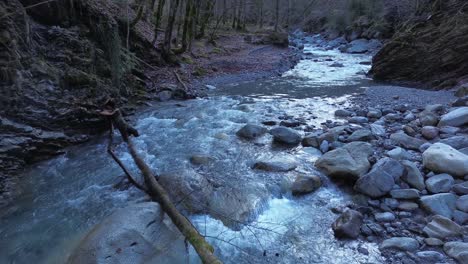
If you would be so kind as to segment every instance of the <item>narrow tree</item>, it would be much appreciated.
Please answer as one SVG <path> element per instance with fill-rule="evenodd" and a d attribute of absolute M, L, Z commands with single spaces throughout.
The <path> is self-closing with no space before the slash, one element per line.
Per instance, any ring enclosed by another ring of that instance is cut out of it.
<path fill-rule="evenodd" d="M 160 25 L 166 0 L 160 0 L 158 4 L 157 10 L 155 13 L 154 31 L 153 46 L 156 42 L 158 37 L 158 32 Z"/>
<path fill-rule="evenodd" d="M 279 0 L 276 0 L 275 13 L 275 26 L 274 28 L 275 32 L 278 32 L 279 22 Z"/>
<path fill-rule="evenodd" d="M 168 21 L 167 26 L 165 30 L 165 36 L 163 44 L 163 48 L 162 53 L 164 58 L 169 61 L 173 61 L 172 56 L 173 54 L 171 50 L 171 43 L 173 30 L 177 12 L 180 1 L 181 0 L 172 0 L 170 4 L 170 7 Z"/>

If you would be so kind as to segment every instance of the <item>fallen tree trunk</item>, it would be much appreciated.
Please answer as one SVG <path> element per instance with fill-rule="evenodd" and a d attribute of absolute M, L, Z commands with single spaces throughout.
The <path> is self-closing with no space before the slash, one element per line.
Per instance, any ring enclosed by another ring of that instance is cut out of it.
<path fill-rule="evenodd" d="M 182 215 L 171 200 L 168 194 L 162 186 L 158 182 L 155 176 L 147 164 L 145 163 L 136 150 L 130 137 L 124 137 L 124 141 L 126 141 L 129 151 L 138 168 L 142 173 L 144 177 L 146 188 L 144 188 L 151 198 L 160 204 L 162 210 L 169 216 L 173 223 L 185 237 L 189 243 L 193 246 L 203 263 L 208 264 L 223 264 L 213 253 L 214 249 L 196 229 L 186 217 Z M 113 154 L 111 145 L 109 145 L 108 150 L 115 160 L 128 176 L 130 181 L 134 184 L 136 183 L 122 164 Z M 120 132 L 127 131 L 123 129 L 119 129 Z M 113 133 L 112 124 L 111 126 L 111 133 Z M 122 124 L 114 124 L 118 126 Z"/>

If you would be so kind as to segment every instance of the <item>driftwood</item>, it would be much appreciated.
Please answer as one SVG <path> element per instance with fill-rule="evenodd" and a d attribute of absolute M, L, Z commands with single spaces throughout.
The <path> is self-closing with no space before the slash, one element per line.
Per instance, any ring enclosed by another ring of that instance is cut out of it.
<path fill-rule="evenodd" d="M 112 144 L 112 134 L 111 136 L 108 151 L 114 159 L 125 172 L 130 182 L 134 184 L 140 189 L 144 190 L 152 199 L 160 204 L 162 210 L 169 216 L 173 223 L 184 236 L 189 243 L 193 246 L 203 263 L 208 264 L 223 264 L 214 254 L 214 249 L 196 229 L 188 219 L 182 214 L 179 211 L 171 200 L 167 192 L 158 182 L 155 176 L 149 167 L 140 156 L 136 150 L 130 137 L 128 137 L 127 130 L 135 130 L 137 136 L 138 132 L 132 127 L 126 123 L 118 122 L 114 122 L 116 118 L 110 118 L 111 122 L 111 135 L 113 131 L 112 127 L 115 126 L 121 133 L 132 157 L 139 169 L 143 174 L 146 187 L 138 186 L 139 185 L 134 179 L 129 172 L 112 151 L 111 142 Z"/>

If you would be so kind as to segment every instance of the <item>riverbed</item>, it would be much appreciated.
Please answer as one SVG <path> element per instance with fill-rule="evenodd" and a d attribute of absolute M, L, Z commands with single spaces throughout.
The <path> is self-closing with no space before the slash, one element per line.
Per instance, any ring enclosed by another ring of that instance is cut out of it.
<path fill-rule="evenodd" d="M 293 121 L 301 123 L 295 128 L 303 135 L 320 127 L 322 123 L 335 121 L 334 111 L 350 104 L 350 97 L 376 85 L 364 75 L 369 69 L 370 55 L 344 54 L 335 49 L 329 50 L 310 44 L 304 48 L 304 58 L 294 68 L 280 76 L 260 80 L 219 85 L 210 90 L 207 97 L 184 101 L 157 103 L 135 116 L 135 124 L 141 135 L 133 140 L 146 161 L 157 174 L 179 172 L 202 175 L 221 188 L 242 196 L 249 208 L 235 225 L 227 221 L 227 216 L 220 213 L 224 209 L 222 204 L 206 209 L 207 213 L 190 215 L 190 219 L 215 247 L 216 254 L 226 263 L 384 263 L 376 244 L 359 241 L 339 241 L 335 239 L 330 226 L 337 216 L 330 209 L 352 202 L 352 195 L 335 185 L 314 168 L 314 161 L 321 155 L 320 151 L 310 148 L 286 148 L 272 144 L 272 138 L 269 134 L 254 141 L 245 141 L 236 136 L 236 132 L 247 123 L 258 124 L 267 121 Z M 68 149 L 64 155 L 29 168 L 16 188 L 20 190 L 14 203 L 1 213 L 0 240 L 0 263 L 30 263 L 33 258 L 36 263 L 63 263 L 88 230 L 114 210 L 147 199 L 139 190 L 121 183 L 125 177 L 106 152 L 107 138 L 103 136 L 84 145 Z M 296 176 L 309 174 L 320 175 L 324 185 L 314 193 L 298 197 L 292 196 L 289 187 Z M 291 159 L 299 165 L 293 172 L 267 172 L 251 169 L 256 160 Z M 117 154 L 137 176 L 137 170 L 123 144 L 118 140 Z M 207 165 L 193 165 L 189 159 L 194 155 L 209 155 L 211 162 Z M 199 263 L 196 253 L 189 249 L 188 258 L 190 263 Z"/>

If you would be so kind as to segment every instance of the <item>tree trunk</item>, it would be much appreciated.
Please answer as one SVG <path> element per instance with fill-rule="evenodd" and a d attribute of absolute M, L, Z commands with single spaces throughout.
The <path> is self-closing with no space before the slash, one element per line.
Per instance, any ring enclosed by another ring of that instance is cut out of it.
<path fill-rule="evenodd" d="M 162 53 L 164 58 L 168 61 L 172 62 L 173 61 L 172 56 L 173 54 L 171 50 L 171 45 L 172 35 L 178 7 L 180 2 L 180 0 L 172 0 L 170 4 L 170 11 L 169 15 L 168 22 L 165 32 L 165 37 L 163 45 L 163 49 Z"/>
<path fill-rule="evenodd" d="M 160 0 L 158 4 L 157 10 L 155 14 L 154 34 L 153 45 L 156 43 L 158 35 L 158 31 L 162 17 L 165 4 L 166 0 Z"/>
<path fill-rule="evenodd" d="M 279 0 L 276 0 L 275 13 L 275 26 L 274 28 L 275 32 L 278 32 L 279 22 Z"/>
<path fill-rule="evenodd" d="M 191 34 L 192 26 L 191 26 L 193 18 L 192 19 L 193 9 L 193 0 L 187 0 L 186 5 L 183 28 L 182 39 L 182 45 L 180 49 L 176 51 L 176 54 L 184 53 L 188 49 L 189 45 L 189 41 L 191 41 Z"/>

